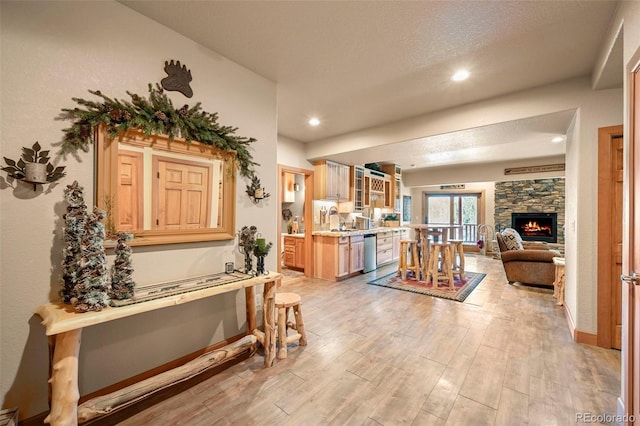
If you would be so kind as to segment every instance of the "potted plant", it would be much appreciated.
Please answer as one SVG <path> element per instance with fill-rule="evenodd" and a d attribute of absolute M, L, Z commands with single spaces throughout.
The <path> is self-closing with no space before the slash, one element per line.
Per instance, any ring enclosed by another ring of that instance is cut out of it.
<path fill-rule="evenodd" d="M 384 219 L 385 228 L 386 227 L 396 227 L 400 226 L 400 222 L 398 213 L 394 213 L 392 214 L 387 214 Z"/>

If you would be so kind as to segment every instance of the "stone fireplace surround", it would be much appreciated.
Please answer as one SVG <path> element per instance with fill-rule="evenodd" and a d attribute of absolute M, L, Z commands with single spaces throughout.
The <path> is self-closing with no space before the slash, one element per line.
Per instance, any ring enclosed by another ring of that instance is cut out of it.
<path fill-rule="evenodd" d="M 496 232 L 511 226 L 512 222 L 511 213 L 557 213 L 557 245 L 564 245 L 565 205 L 565 178 L 549 178 L 547 179 L 505 181 L 495 183 L 495 206 L 494 217 Z"/>

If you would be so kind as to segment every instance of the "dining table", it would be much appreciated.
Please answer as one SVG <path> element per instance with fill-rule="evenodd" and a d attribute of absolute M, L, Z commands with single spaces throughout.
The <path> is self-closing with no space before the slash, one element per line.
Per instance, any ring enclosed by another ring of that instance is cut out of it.
<path fill-rule="evenodd" d="M 441 233 L 441 239 L 443 243 L 446 243 L 452 235 L 452 233 L 456 233 L 452 236 L 458 237 L 457 233 L 463 229 L 463 225 L 444 224 L 432 223 L 428 223 L 424 224 L 407 224 L 403 226 L 407 228 L 414 229 L 416 233 L 416 240 L 420 242 L 423 237 L 427 239 L 427 231 L 437 231 Z"/>

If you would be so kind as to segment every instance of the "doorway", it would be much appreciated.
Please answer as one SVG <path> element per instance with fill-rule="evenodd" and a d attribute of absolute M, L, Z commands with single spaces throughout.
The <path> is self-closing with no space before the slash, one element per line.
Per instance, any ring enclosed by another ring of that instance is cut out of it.
<path fill-rule="evenodd" d="M 597 340 L 598 346 L 606 348 L 621 349 L 622 340 L 622 286 L 619 278 L 622 272 L 622 257 L 623 185 L 623 125 L 599 128 L 598 141 L 598 317 L 598 327 Z"/>
<path fill-rule="evenodd" d="M 313 193 L 313 171 L 280 165 L 278 165 L 278 199 L 280 214 L 278 218 L 278 252 L 279 256 L 278 271 L 283 274 L 284 280 L 313 276 L 312 247 L 312 238 L 311 233 L 313 229 L 312 205 Z"/>

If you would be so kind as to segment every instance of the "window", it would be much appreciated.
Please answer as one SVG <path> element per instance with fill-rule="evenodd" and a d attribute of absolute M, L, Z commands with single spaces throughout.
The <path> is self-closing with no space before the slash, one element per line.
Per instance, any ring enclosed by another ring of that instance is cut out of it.
<path fill-rule="evenodd" d="M 483 212 L 481 207 L 482 203 L 482 193 L 425 193 L 425 223 L 447 224 L 454 225 L 463 225 L 461 238 L 466 242 L 475 242 L 477 238 L 477 227 L 482 221 Z"/>

